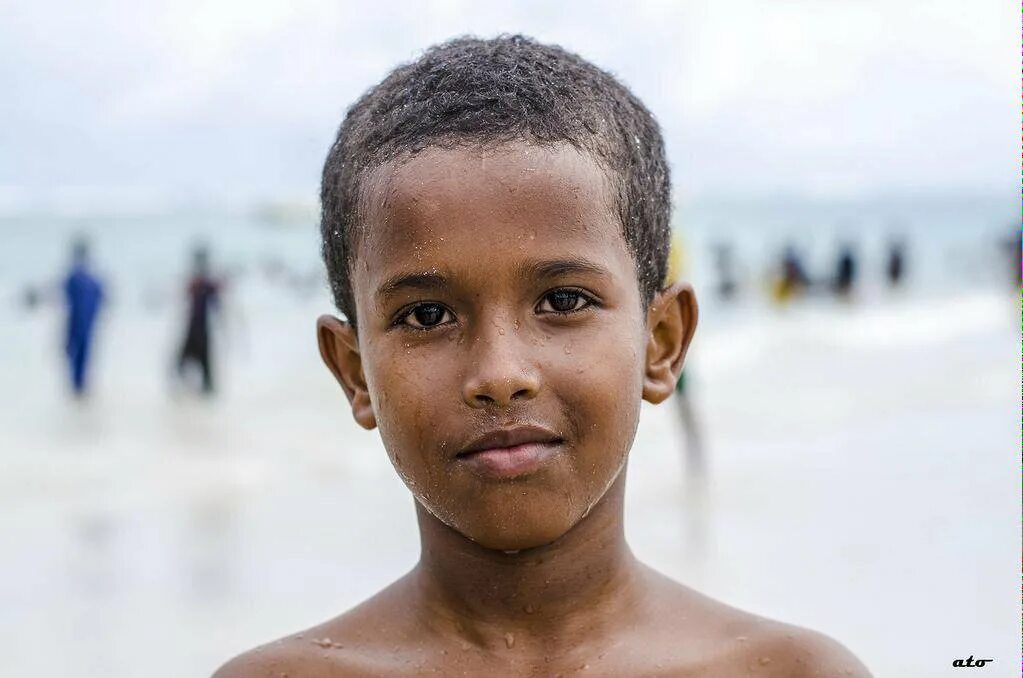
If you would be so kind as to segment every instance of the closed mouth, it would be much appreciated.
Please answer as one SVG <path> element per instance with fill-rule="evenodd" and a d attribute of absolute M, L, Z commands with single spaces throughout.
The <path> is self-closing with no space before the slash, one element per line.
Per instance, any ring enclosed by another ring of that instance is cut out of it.
<path fill-rule="evenodd" d="M 507 480 L 522 477 L 536 472 L 550 459 L 556 456 L 562 448 L 564 440 L 548 429 L 536 426 L 521 426 L 514 428 L 492 431 L 477 438 L 456 455 L 456 460 L 466 463 L 476 474 L 488 480 Z"/>
<path fill-rule="evenodd" d="M 544 427 L 533 425 L 526 425 L 492 431 L 477 437 L 460 451 L 456 456 L 465 457 L 488 451 L 505 449 L 510 450 L 524 446 L 535 445 L 555 445 L 564 442 L 557 434 Z"/>

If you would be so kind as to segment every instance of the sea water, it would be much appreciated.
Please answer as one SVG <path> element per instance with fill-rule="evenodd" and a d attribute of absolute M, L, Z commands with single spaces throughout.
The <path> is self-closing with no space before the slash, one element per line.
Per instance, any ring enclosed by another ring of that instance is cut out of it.
<path fill-rule="evenodd" d="M 163 676 L 206 675 L 231 654 L 337 614 L 411 568 L 418 548 L 411 498 L 387 461 L 377 435 L 354 425 L 343 394 L 317 357 L 313 322 L 331 307 L 319 263 L 315 223 L 272 223 L 245 213 L 180 211 L 161 215 L 7 217 L 0 224 L 0 539 L 0 675 Z M 689 391 L 703 434 L 708 473 L 702 482 L 687 475 L 674 401 L 644 408 L 630 464 L 626 531 L 637 555 L 682 582 L 751 611 L 823 630 L 848 644 L 878 675 L 953 676 L 952 660 L 972 653 L 1014 666 L 1018 645 L 1018 470 L 1019 297 L 1008 282 L 1011 268 L 999 242 L 1008 235 L 1015 205 L 942 201 L 932 204 L 683 205 L 675 214 L 703 307 L 689 366 Z M 93 398 L 81 404 L 69 400 L 61 356 L 60 300 L 27 309 L 22 291 L 59 282 L 73 234 L 88 233 L 111 299 L 97 334 Z M 223 331 L 215 336 L 221 392 L 209 401 L 173 389 L 169 373 L 181 335 L 189 249 L 198 241 L 210 243 L 215 267 L 228 276 Z M 859 248 L 865 287 L 848 304 L 817 295 L 780 309 L 769 304 L 762 284 L 786 241 L 804 249 L 811 274 L 825 279 L 842 238 Z M 744 285 L 734 305 L 714 299 L 710 249 L 722 240 L 733 246 Z M 891 295 L 880 282 L 885 243 L 893 229 L 908 242 L 907 290 Z"/>

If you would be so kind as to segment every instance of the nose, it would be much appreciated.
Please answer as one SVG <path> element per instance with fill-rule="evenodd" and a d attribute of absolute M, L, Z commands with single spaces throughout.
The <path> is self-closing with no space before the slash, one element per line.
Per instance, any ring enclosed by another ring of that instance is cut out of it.
<path fill-rule="evenodd" d="M 463 386 L 463 400 L 471 407 L 477 408 L 496 407 L 507 407 L 515 401 L 524 401 L 535 397 L 540 387 L 540 378 L 536 368 L 523 352 L 527 349 L 521 340 L 513 335 L 481 336 L 476 338 L 469 359 L 469 366 Z"/>

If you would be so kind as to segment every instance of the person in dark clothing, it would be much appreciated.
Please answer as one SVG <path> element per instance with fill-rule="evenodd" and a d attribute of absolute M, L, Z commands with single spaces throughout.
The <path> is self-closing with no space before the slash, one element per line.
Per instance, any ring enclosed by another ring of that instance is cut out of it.
<path fill-rule="evenodd" d="M 784 303 L 797 296 L 807 291 L 810 286 L 810 280 L 802 261 L 801 257 L 795 246 L 790 244 L 785 246 L 781 259 L 780 272 L 774 284 L 773 292 L 774 300 L 778 303 Z"/>
<path fill-rule="evenodd" d="M 73 245 L 71 270 L 65 280 L 63 288 L 68 313 L 67 318 L 66 353 L 69 364 L 73 392 L 76 397 L 83 397 L 86 391 L 86 377 L 95 321 L 103 300 L 103 289 L 101 283 L 90 270 L 88 264 L 88 243 L 83 239 L 79 239 Z"/>
<path fill-rule="evenodd" d="M 889 246 L 887 263 L 886 268 L 886 276 L 889 286 L 893 288 L 900 286 L 905 273 L 905 244 L 900 240 L 893 240 Z"/>
<path fill-rule="evenodd" d="M 211 362 L 210 339 L 210 325 L 211 315 L 219 308 L 220 283 L 210 275 L 208 251 L 204 248 L 198 248 L 193 255 L 193 271 L 187 290 L 190 304 L 185 338 L 178 359 L 178 374 L 182 376 L 190 363 L 198 366 L 202 375 L 202 391 L 209 395 L 215 390 Z"/>
<path fill-rule="evenodd" d="M 1007 257 L 1009 266 L 1007 270 L 1010 275 L 1009 279 L 1012 283 L 1014 287 L 1020 287 L 1023 283 L 1023 236 L 1023 232 L 1019 226 L 1013 226 L 1012 230 L 1005 240 L 1001 241 L 1002 247 Z"/>
<path fill-rule="evenodd" d="M 735 296 L 737 289 L 737 284 L 734 269 L 733 252 L 731 246 L 726 243 L 718 243 L 714 248 L 714 259 L 716 272 L 718 280 L 717 291 L 719 298 L 726 301 L 731 299 Z"/>
<path fill-rule="evenodd" d="M 857 262 L 851 246 L 847 245 L 843 245 L 839 253 L 833 285 L 833 289 L 837 295 L 844 297 L 848 296 L 852 292 L 856 281 L 857 273 Z"/>

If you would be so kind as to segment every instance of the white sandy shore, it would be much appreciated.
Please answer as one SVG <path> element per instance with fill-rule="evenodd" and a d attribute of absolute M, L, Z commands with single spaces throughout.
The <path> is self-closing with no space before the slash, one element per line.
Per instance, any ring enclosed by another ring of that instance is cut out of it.
<path fill-rule="evenodd" d="M 164 373 L 173 338 L 172 318 L 111 310 L 100 335 L 95 398 L 81 407 L 64 399 L 56 318 L 4 309 L 0 328 L 0 535 L 0 676 L 202 676 L 242 649 L 334 615 L 409 569 L 418 554 L 411 498 L 390 469 L 376 436 L 354 426 L 340 391 L 317 360 L 311 323 L 327 303 L 318 297 L 301 304 L 257 290 L 241 291 L 245 328 L 229 338 L 233 353 L 222 363 L 223 394 L 211 403 L 168 395 Z M 996 658 L 991 675 L 1009 675 L 1019 661 L 1019 571 L 1018 308 L 1010 297 L 979 293 L 940 301 L 889 300 L 878 305 L 837 308 L 822 303 L 773 314 L 763 309 L 733 309 L 708 317 L 692 356 L 691 389 L 703 418 L 710 462 L 709 482 L 702 487 L 685 482 L 673 407 L 646 408 L 636 442 L 629 477 L 628 536 L 640 557 L 680 580 L 738 606 L 828 632 L 858 653 L 878 676 L 953 676 L 952 660 L 970 655 Z"/>

